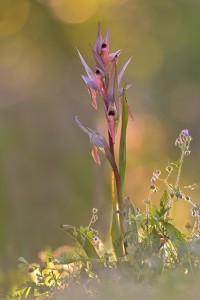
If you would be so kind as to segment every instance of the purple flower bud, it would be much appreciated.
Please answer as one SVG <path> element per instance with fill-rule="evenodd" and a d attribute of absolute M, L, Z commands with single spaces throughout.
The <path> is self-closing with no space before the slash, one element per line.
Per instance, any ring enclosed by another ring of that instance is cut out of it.
<path fill-rule="evenodd" d="M 182 132 L 185 136 L 189 136 L 189 130 L 188 129 L 184 129 Z"/>

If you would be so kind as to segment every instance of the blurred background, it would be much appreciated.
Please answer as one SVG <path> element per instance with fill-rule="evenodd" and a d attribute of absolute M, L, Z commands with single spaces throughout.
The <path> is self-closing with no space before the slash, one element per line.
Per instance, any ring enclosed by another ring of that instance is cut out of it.
<path fill-rule="evenodd" d="M 124 76 L 124 81 L 132 83 L 132 87 L 127 91 L 129 104 L 134 114 L 134 122 L 130 121 L 128 132 L 128 159 L 126 192 L 137 206 L 141 207 L 148 194 L 148 189 L 153 171 L 159 169 L 164 172 L 166 164 L 179 158 L 179 151 L 174 145 L 175 140 L 181 130 L 188 128 L 193 138 L 191 156 L 187 157 L 183 169 L 182 186 L 200 182 L 200 44 L 200 0 L 86 0 L 0 0 L 0 272 L 1 278 L 7 270 L 17 267 L 17 257 L 23 256 L 29 261 L 36 261 L 38 252 L 50 246 L 54 249 L 59 246 L 72 243 L 59 228 L 59 224 L 87 225 L 91 217 L 93 207 L 99 208 L 99 219 L 96 226 L 100 228 L 100 237 L 105 241 L 109 228 L 110 204 L 109 174 L 110 169 L 103 159 L 100 167 L 96 166 L 90 155 L 91 149 L 88 139 L 75 124 L 75 115 L 86 125 L 100 130 L 104 127 L 102 113 L 92 108 L 87 90 L 81 76 L 84 70 L 78 57 L 75 47 L 79 49 L 89 65 L 93 67 L 93 59 L 89 43 L 94 44 L 96 38 L 98 22 L 100 22 L 104 35 L 109 27 L 111 31 L 111 52 L 123 49 L 119 62 L 119 68 L 132 56 L 132 60 Z M 185 224 L 190 218 L 190 207 L 178 202 L 177 218 L 180 222 L 179 228 L 184 231 Z M 199 202 L 199 192 L 188 192 L 195 202 Z"/>

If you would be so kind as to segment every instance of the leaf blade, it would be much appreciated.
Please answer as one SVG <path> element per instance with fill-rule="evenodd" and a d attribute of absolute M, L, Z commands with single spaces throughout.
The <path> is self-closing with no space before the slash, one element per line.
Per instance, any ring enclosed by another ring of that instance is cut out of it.
<path fill-rule="evenodd" d="M 125 91 L 126 91 L 126 84 L 125 84 L 123 89 L 122 96 L 122 115 L 121 130 L 120 139 L 119 158 L 119 171 L 121 180 L 122 194 L 124 197 L 124 186 L 126 167 L 126 135 L 128 120 L 128 105 L 127 103 Z"/>
<path fill-rule="evenodd" d="M 81 247 L 82 247 L 89 259 L 95 260 L 99 260 L 100 259 L 96 251 L 89 238 L 82 232 L 77 228 L 71 225 L 61 225 L 61 229 L 67 233 L 70 236 L 78 242 Z"/>

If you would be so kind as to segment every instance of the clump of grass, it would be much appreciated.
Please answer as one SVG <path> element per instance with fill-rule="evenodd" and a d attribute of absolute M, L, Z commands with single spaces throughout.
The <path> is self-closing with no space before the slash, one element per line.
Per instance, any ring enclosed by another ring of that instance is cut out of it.
<path fill-rule="evenodd" d="M 41 299 L 49 298 L 54 299 L 87 299 L 91 298 L 96 299 L 121 299 L 125 292 L 129 295 L 140 295 L 149 293 L 149 299 L 155 299 L 154 287 L 160 282 L 163 288 L 163 282 L 169 282 L 175 273 L 184 280 L 196 272 L 199 268 L 200 256 L 200 205 L 194 203 L 189 195 L 183 191 L 180 185 L 180 179 L 184 160 L 190 153 L 190 144 L 192 139 L 187 128 L 182 130 L 175 142 L 176 146 L 180 148 L 180 157 L 177 161 L 168 163 L 163 176 L 159 170 L 153 172 L 144 211 L 139 211 L 124 193 L 124 187 L 126 168 L 126 133 L 129 115 L 133 120 L 126 98 L 126 90 L 131 86 L 127 84 L 120 88 L 122 78 L 130 59 L 124 64 L 119 74 L 117 70 L 117 64 L 121 50 L 110 54 L 109 30 L 104 39 L 99 25 L 95 46 L 91 47 L 94 57 L 95 65 L 92 71 L 78 50 L 78 54 L 87 74 L 82 76 L 91 97 L 92 106 L 97 110 L 97 94 L 104 104 L 105 121 L 107 125 L 107 138 L 100 133 L 83 125 L 76 116 L 77 124 L 88 136 L 92 145 L 92 155 L 96 163 L 100 164 L 99 151 L 103 152 L 111 167 L 112 215 L 110 236 L 113 246 L 107 250 L 101 241 L 97 230 L 93 229 L 93 224 L 98 220 L 98 210 L 94 208 L 88 226 L 77 228 L 71 225 L 61 225 L 61 229 L 75 240 L 75 246 L 73 251 L 63 251 L 58 254 L 48 253 L 42 261 L 37 264 L 30 263 L 22 257 L 19 258 L 19 268 L 30 274 L 29 278 L 26 282 L 19 286 L 14 295 L 7 296 L 8 299 L 36 298 Z M 185 235 L 176 228 L 173 217 L 172 211 L 175 201 L 187 201 L 191 206 L 191 212 L 194 219 L 194 225 L 188 224 L 191 234 Z M 158 206 L 154 205 L 152 198 L 159 188 L 163 191 Z M 120 142 L 119 149 L 116 149 L 115 141 L 118 130 L 120 135 Z M 119 154 L 119 160 L 117 163 L 115 156 L 117 150 Z M 198 186 L 193 185 L 186 187 L 191 189 L 198 188 Z M 172 174 L 176 176 L 174 181 Z"/>

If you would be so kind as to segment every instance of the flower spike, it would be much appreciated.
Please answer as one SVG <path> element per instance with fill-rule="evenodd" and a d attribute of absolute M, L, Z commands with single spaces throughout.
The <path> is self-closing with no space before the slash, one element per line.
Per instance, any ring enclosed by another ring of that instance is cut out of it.
<path fill-rule="evenodd" d="M 121 212 L 123 209 L 123 199 L 124 195 L 123 190 L 123 182 L 125 175 L 125 167 L 126 161 L 124 157 L 125 150 L 126 128 L 128 121 L 128 113 L 131 114 L 128 104 L 127 104 L 125 92 L 131 85 L 126 84 L 123 89 L 119 86 L 125 71 L 131 59 L 126 62 L 119 73 L 117 73 L 117 66 L 119 57 L 122 51 L 120 50 L 110 53 L 110 30 L 107 31 L 105 38 L 102 35 L 100 24 L 99 23 L 96 41 L 94 47 L 90 45 L 92 50 L 95 62 L 95 65 L 92 70 L 87 64 L 78 50 L 77 50 L 81 61 L 85 69 L 87 76 L 83 75 L 82 77 L 87 87 L 91 97 L 92 105 L 97 109 L 97 103 L 96 98 L 98 94 L 104 102 L 104 110 L 107 123 L 108 139 L 108 143 L 105 137 L 96 131 L 84 126 L 76 116 L 76 124 L 88 135 L 92 148 L 91 154 L 95 162 L 100 166 L 99 150 L 103 152 L 110 163 L 115 181 L 112 181 L 112 187 L 114 192 L 116 186 L 116 200 L 114 196 L 112 200 L 113 208 L 112 233 L 112 238 L 114 250 L 117 256 L 122 257 L 122 255 L 127 253 L 126 249 L 127 245 L 126 241 L 121 242 L 124 237 L 125 229 L 124 215 L 120 213 L 119 217 L 116 217 L 116 208 L 118 207 Z M 120 113 L 122 114 L 122 126 L 120 142 L 120 157 L 122 157 L 121 162 L 117 165 L 115 158 L 115 143 L 119 117 Z M 119 107 L 121 104 L 121 110 Z"/>

